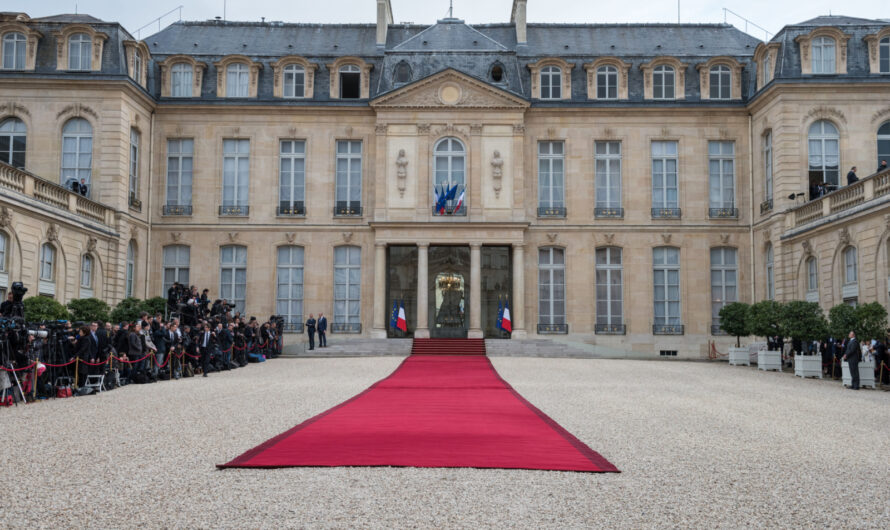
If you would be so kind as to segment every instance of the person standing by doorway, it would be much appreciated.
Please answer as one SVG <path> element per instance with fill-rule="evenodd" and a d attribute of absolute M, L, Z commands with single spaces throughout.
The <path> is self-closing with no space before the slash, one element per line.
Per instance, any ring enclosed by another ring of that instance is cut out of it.
<path fill-rule="evenodd" d="M 315 345 L 316 321 L 313 314 L 309 314 L 309 318 L 306 322 L 307 333 L 308 337 L 309 346 L 308 350 L 310 351 L 314 350 Z"/>
<path fill-rule="evenodd" d="M 319 347 L 322 348 L 326 347 L 326 338 L 327 320 L 323 313 L 319 313 L 319 317 L 317 323 L 318 341 L 319 339 Z"/>
<path fill-rule="evenodd" d="M 858 390 L 860 385 L 859 368 L 859 364 L 861 353 L 859 344 L 853 331 L 850 331 L 848 340 L 844 350 L 843 360 L 847 361 L 851 376 L 851 390 Z"/>

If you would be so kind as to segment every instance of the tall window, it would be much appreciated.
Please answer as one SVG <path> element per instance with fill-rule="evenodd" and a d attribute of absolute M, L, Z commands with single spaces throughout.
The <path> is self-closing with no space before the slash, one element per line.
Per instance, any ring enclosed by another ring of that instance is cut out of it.
<path fill-rule="evenodd" d="M 93 258 L 89 255 L 83 255 L 82 258 L 81 265 L 80 286 L 86 289 L 91 289 L 92 287 Z"/>
<path fill-rule="evenodd" d="M 540 73 L 541 89 L 541 99 L 561 99 L 561 68 L 554 66 L 547 66 L 542 68 Z"/>
<path fill-rule="evenodd" d="M 283 97 L 288 98 L 301 98 L 305 97 L 305 70 L 302 66 L 293 64 L 285 67 L 284 72 Z"/>
<path fill-rule="evenodd" d="M 844 285 L 858 284 L 857 263 L 857 251 L 855 247 L 850 246 L 845 249 L 843 253 L 844 267 Z"/>
<path fill-rule="evenodd" d="M 815 74 L 832 74 L 836 73 L 835 56 L 835 39 L 828 37 L 816 37 L 812 42 L 812 72 Z"/>
<path fill-rule="evenodd" d="M 286 326 L 293 328 L 302 323 L 303 305 L 303 274 L 304 248 L 297 246 L 283 246 L 278 248 L 277 275 L 277 314 L 284 317 Z"/>
<path fill-rule="evenodd" d="M 338 140 L 337 144 L 336 165 L 336 205 L 338 213 L 361 212 L 362 184 L 362 142 L 353 140 Z"/>
<path fill-rule="evenodd" d="M 770 82 L 771 82 L 773 70 L 772 69 L 772 60 L 770 54 L 765 54 L 762 65 L 762 80 L 764 86 Z"/>
<path fill-rule="evenodd" d="M 246 139 L 223 139 L 224 160 L 223 169 L 223 207 L 248 207 L 249 173 L 249 154 L 250 142 Z"/>
<path fill-rule="evenodd" d="M 731 72 L 729 67 L 725 65 L 718 65 L 710 69 L 709 77 L 710 95 L 710 99 L 731 99 Z"/>
<path fill-rule="evenodd" d="M 621 326 L 623 319 L 623 290 L 622 249 L 616 247 L 596 248 L 596 261 L 595 265 L 596 283 L 596 325 Z"/>
<path fill-rule="evenodd" d="M 539 184 L 538 188 L 539 202 L 539 208 L 544 209 L 551 208 L 564 208 L 565 204 L 564 173 L 564 143 L 560 141 L 539 142 L 538 159 L 538 172 Z"/>
<path fill-rule="evenodd" d="M 773 161 L 772 138 L 772 133 L 770 129 L 763 136 L 763 142 L 762 151 L 764 167 L 764 176 L 765 180 L 764 187 L 764 199 L 768 201 L 773 200 Z"/>
<path fill-rule="evenodd" d="M 622 171 L 621 142 L 617 141 L 596 141 L 595 146 L 595 158 L 596 208 L 621 208 L 621 175 Z"/>
<path fill-rule="evenodd" d="M 8 271 L 7 264 L 7 257 L 9 245 L 9 239 L 5 232 L 0 232 L 0 273 L 6 272 Z"/>
<path fill-rule="evenodd" d="M 355 65 L 345 65 L 339 69 L 340 83 L 340 99 L 357 99 L 361 97 L 361 72 L 359 67 Z"/>
<path fill-rule="evenodd" d="M 879 41 L 879 73 L 890 73 L 890 37 L 885 37 Z"/>
<path fill-rule="evenodd" d="M 771 244 L 768 244 L 766 248 L 765 262 L 766 266 L 766 295 L 768 300 L 775 300 L 774 268 L 774 261 L 773 248 Z"/>
<path fill-rule="evenodd" d="M 134 198 L 138 198 L 139 194 L 139 153 L 140 135 L 137 130 L 131 128 L 130 132 L 129 183 L 129 189 L 130 197 Z"/>
<path fill-rule="evenodd" d="M 890 120 L 881 125 L 878 131 L 877 141 L 878 163 L 879 168 L 884 160 L 890 164 Z"/>
<path fill-rule="evenodd" d="M 738 301 L 738 270 L 737 251 L 734 247 L 712 248 L 710 252 L 711 263 L 712 326 L 719 326 L 720 321 L 719 314 L 720 309 L 726 305 Z"/>
<path fill-rule="evenodd" d="M 280 145 L 279 206 L 279 215 L 305 215 L 305 140 L 281 140 Z"/>
<path fill-rule="evenodd" d="M 0 161 L 21 169 L 25 168 L 26 144 L 26 126 L 22 121 L 16 118 L 9 118 L 0 123 Z"/>
<path fill-rule="evenodd" d="M 447 191 L 457 186 L 455 198 L 447 201 L 445 207 L 449 211 L 457 205 L 457 198 L 466 184 L 466 176 L 465 172 L 466 162 L 466 151 L 462 142 L 456 138 L 443 138 L 436 143 L 434 150 L 434 188 Z M 466 196 L 460 210 L 466 210 Z"/>
<path fill-rule="evenodd" d="M 136 251 L 135 242 L 131 241 L 128 243 L 127 253 L 125 287 L 125 297 L 132 297 L 134 294 L 134 289 L 136 261 Z"/>
<path fill-rule="evenodd" d="M 249 96 L 249 69 L 247 65 L 238 63 L 228 65 L 226 72 L 226 97 L 234 98 L 239 97 L 243 98 Z"/>
<path fill-rule="evenodd" d="M 188 286 L 190 282 L 190 247 L 183 245 L 170 245 L 163 248 L 163 295 L 166 296 L 167 291 L 173 284 L 177 282 L 184 286 Z"/>
<path fill-rule="evenodd" d="M 171 97 L 192 97 L 193 67 L 187 63 L 175 63 L 171 70 Z"/>
<path fill-rule="evenodd" d="M 79 182 L 82 178 L 89 186 L 91 177 L 92 139 L 92 126 L 83 118 L 73 118 L 63 126 L 61 181 L 67 188 L 73 180 Z M 88 191 L 92 191 L 91 185 Z"/>
<path fill-rule="evenodd" d="M 55 264 L 55 247 L 48 243 L 44 243 L 41 248 L 40 261 L 40 272 L 39 274 L 40 280 L 52 282 L 55 278 L 54 270 Z"/>
<path fill-rule="evenodd" d="M 618 99 L 617 87 L 618 81 L 618 71 L 616 67 L 607 65 L 597 68 L 597 99 Z"/>
<path fill-rule="evenodd" d="M 142 67 L 143 61 L 142 57 L 141 52 L 137 50 L 134 54 L 134 72 L 133 79 L 138 83 L 142 83 Z"/>
<path fill-rule="evenodd" d="M 666 65 L 660 65 L 655 67 L 653 74 L 653 95 L 654 99 L 675 99 L 675 72 L 674 68 Z"/>
<path fill-rule="evenodd" d="M 26 38 L 24 34 L 16 32 L 10 32 L 3 36 L 2 46 L 3 50 L 2 65 L 2 69 L 21 70 L 25 68 L 26 46 Z"/>
<path fill-rule="evenodd" d="M 167 139 L 167 167 L 166 206 L 191 206 L 192 196 L 193 162 L 193 139 Z"/>
<path fill-rule="evenodd" d="M 834 124 L 825 120 L 820 120 L 812 124 L 809 129 L 808 141 L 809 151 L 808 163 L 809 167 L 809 179 L 811 185 L 823 182 L 836 187 L 839 183 L 839 133 Z"/>
<path fill-rule="evenodd" d="M 69 38 L 68 65 L 68 70 L 91 70 L 91 41 L 89 36 L 84 33 L 76 33 Z"/>
<path fill-rule="evenodd" d="M 653 249 L 654 277 L 654 322 L 655 326 L 676 325 L 681 325 L 680 298 L 680 249 L 672 247 L 658 247 Z"/>
<path fill-rule="evenodd" d="M 652 202 L 652 208 L 663 208 L 670 209 L 679 208 L 678 183 L 678 141 L 653 141 L 651 146 L 652 158 L 652 183 L 653 189 Z"/>
<path fill-rule="evenodd" d="M 734 215 L 735 204 L 734 199 L 735 184 L 734 179 L 734 142 L 728 141 L 709 141 L 708 145 L 709 153 L 709 183 L 710 209 L 732 210 L 730 217 Z"/>
<path fill-rule="evenodd" d="M 565 252 L 563 248 L 539 248 L 539 324 L 562 325 L 566 323 L 565 300 Z"/>
<path fill-rule="evenodd" d="M 360 325 L 361 260 L 361 251 L 360 247 L 343 246 L 334 248 L 334 322 L 339 325 Z"/>
<path fill-rule="evenodd" d="M 235 305 L 233 312 L 244 312 L 245 304 L 247 268 L 247 247 L 233 245 L 220 247 L 220 297 Z"/>
<path fill-rule="evenodd" d="M 817 261 L 815 257 L 811 257 L 806 260 L 807 280 L 807 292 L 809 293 L 818 291 L 818 280 Z"/>

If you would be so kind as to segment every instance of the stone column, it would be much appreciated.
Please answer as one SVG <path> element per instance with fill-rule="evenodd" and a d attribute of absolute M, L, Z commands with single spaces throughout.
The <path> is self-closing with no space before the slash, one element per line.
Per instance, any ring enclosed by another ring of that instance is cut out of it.
<path fill-rule="evenodd" d="M 511 320 L 513 332 L 511 338 L 523 339 L 527 337 L 527 332 L 525 328 L 524 317 L 525 304 L 524 293 L 524 243 L 517 243 L 513 245 L 513 270 L 512 287 L 513 295 L 510 301 Z"/>
<path fill-rule="evenodd" d="M 386 294 L 385 290 L 386 280 L 386 243 L 382 242 L 375 242 L 375 249 L 374 288 L 372 338 L 386 338 L 387 334 L 386 327 Z"/>
<path fill-rule="evenodd" d="M 416 314 L 417 312 L 416 327 L 414 333 L 414 338 L 429 338 L 430 334 L 428 320 L 428 294 L 429 290 L 428 271 L 428 256 L 429 242 L 418 242 L 418 246 L 417 303 Z"/>
<path fill-rule="evenodd" d="M 483 332 L 481 328 L 481 243 L 473 241 L 470 245 L 470 328 L 468 334 L 468 338 L 483 338 Z"/>

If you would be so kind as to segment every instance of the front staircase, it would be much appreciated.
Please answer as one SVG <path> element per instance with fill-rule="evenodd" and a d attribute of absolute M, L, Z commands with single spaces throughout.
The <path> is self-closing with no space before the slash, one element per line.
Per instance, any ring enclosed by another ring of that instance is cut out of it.
<path fill-rule="evenodd" d="M 458 339 L 449 338 L 445 339 L 414 339 L 411 352 L 413 355 L 486 355 L 485 343 L 484 339 Z"/>

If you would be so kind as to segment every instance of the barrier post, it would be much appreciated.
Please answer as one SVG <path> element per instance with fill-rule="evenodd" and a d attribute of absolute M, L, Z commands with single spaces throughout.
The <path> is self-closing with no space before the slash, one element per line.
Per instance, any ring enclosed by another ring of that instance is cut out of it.
<path fill-rule="evenodd" d="M 78 389 L 79 373 L 79 369 L 80 359 L 77 357 L 75 357 L 75 376 L 73 385 L 74 389 Z"/>
<path fill-rule="evenodd" d="M 37 380 L 38 362 L 39 362 L 36 358 L 35 360 L 31 379 L 32 401 L 36 400 L 36 386 Z"/>

